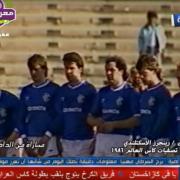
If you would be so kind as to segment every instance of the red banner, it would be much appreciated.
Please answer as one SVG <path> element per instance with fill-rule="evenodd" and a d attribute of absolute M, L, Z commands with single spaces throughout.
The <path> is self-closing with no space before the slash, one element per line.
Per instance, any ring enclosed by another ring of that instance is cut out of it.
<path fill-rule="evenodd" d="M 115 180 L 119 179 L 123 180 L 132 179 L 141 179 L 145 180 L 150 179 L 157 179 L 155 180 L 165 179 L 169 180 L 174 179 L 174 180 L 178 179 L 178 168 L 162 167 L 0 167 L 0 179 L 7 179 L 5 178 L 12 179 L 37 179 L 72 179 L 90 179 L 94 180 L 99 179 L 110 179 Z"/>

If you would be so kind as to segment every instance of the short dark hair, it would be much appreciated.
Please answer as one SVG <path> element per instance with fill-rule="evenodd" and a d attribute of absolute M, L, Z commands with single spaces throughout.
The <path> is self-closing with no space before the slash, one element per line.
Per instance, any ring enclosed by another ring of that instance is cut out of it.
<path fill-rule="evenodd" d="M 143 60 L 149 55 L 145 54 L 141 54 L 143 55 L 140 55 L 135 66 L 138 71 L 140 71 L 140 70 L 142 66 Z"/>
<path fill-rule="evenodd" d="M 77 68 L 84 68 L 84 63 L 82 58 L 78 53 L 74 52 L 71 52 L 64 54 L 63 59 L 62 59 L 64 64 L 68 64 L 73 62 L 77 64 L 76 65 L 79 67 Z"/>
<path fill-rule="evenodd" d="M 119 70 L 123 70 L 123 79 L 126 80 L 127 80 L 128 76 L 127 70 L 127 66 L 124 59 L 122 57 L 116 56 L 109 56 L 111 57 L 107 57 L 105 64 L 106 65 L 110 63 L 111 62 L 115 62 L 116 66 Z"/>
<path fill-rule="evenodd" d="M 147 17 L 148 19 L 153 18 L 158 18 L 158 15 L 156 11 L 148 11 L 147 13 Z"/>
<path fill-rule="evenodd" d="M 40 65 L 42 69 L 46 70 L 45 71 L 45 75 L 47 78 L 48 72 L 47 62 L 45 58 L 45 57 L 39 54 L 36 54 L 32 55 L 32 56 L 28 58 L 28 60 L 27 64 L 29 69 L 31 69 L 35 67 L 36 65 Z"/>

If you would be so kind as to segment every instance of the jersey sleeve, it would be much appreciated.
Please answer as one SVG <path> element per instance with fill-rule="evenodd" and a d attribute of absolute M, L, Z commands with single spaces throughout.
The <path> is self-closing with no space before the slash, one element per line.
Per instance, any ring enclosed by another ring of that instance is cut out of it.
<path fill-rule="evenodd" d="M 180 124 L 178 120 L 179 114 L 180 116 L 179 109 L 176 109 L 175 100 L 176 96 L 174 96 L 172 100 L 171 106 L 172 104 L 171 113 L 172 111 L 170 118 L 170 127 L 169 134 L 170 140 L 174 140 L 178 141 L 178 139 L 180 136 L 179 137 L 180 131 L 179 133 L 180 128 Z"/>
<path fill-rule="evenodd" d="M 91 110 L 95 101 L 97 96 L 97 92 L 95 88 L 94 87 L 90 87 L 88 95 L 87 100 L 86 100 L 88 104 L 87 105 L 86 110 L 88 114 L 90 112 L 91 114 Z"/>
<path fill-rule="evenodd" d="M 164 92 L 161 94 L 162 95 L 158 97 L 158 101 L 159 107 L 156 108 L 158 108 L 157 115 L 155 123 L 151 132 L 151 134 L 154 138 L 158 138 L 159 134 L 163 134 L 166 131 L 168 137 L 168 131 L 167 131 L 169 126 L 170 126 L 169 122 L 170 118 L 168 117 L 170 117 L 171 107 L 171 98 L 169 93 L 168 92 Z"/>
<path fill-rule="evenodd" d="M 63 128 L 63 121 L 62 108 L 62 104 L 63 96 L 62 98 L 63 91 L 62 87 L 59 87 L 55 94 L 51 103 L 52 103 L 53 115 L 53 122 L 54 123 L 50 122 L 49 127 L 49 131 L 53 134 L 61 136 Z"/>
<path fill-rule="evenodd" d="M 22 109 L 23 107 L 21 102 L 18 98 L 13 95 L 11 95 L 10 98 L 11 112 L 11 116 L 13 125 L 14 131 L 18 132 L 20 135 L 23 134 L 24 130 L 23 121 L 23 109 Z"/>
<path fill-rule="evenodd" d="M 23 88 L 20 94 L 20 102 L 22 114 L 21 126 L 20 133 L 23 137 L 26 136 L 26 132 L 27 134 L 26 130 L 25 121 L 27 113 L 27 111 L 26 106 L 24 101 L 25 97 L 25 89 Z"/>
<path fill-rule="evenodd" d="M 141 116 L 140 115 L 140 93 L 136 92 L 134 89 L 130 89 L 129 94 L 128 98 L 129 97 L 128 101 L 130 104 L 130 108 L 132 115 L 132 116 L 137 117 Z"/>
<path fill-rule="evenodd" d="M 92 103 L 92 107 L 90 113 L 92 116 L 98 118 L 96 117 L 101 117 L 102 113 L 101 98 L 101 91 L 100 91 L 95 95 L 94 99 Z"/>
<path fill-rule="evenodd" d="M 140 115 L 140 99 L 141 95 L 140 93 L 135 91 L 136 90 L 132 90 L 132 91 L 129 102 L 130 102 L 131 111 L 134 118 L 135 116 L 139 122 L 141 121 L 139 121 Z M 139 138 L 141 135 L 141 131 L 140 124 L 138 126 L 134 127 L 132 131 L 134 138 Z"/>

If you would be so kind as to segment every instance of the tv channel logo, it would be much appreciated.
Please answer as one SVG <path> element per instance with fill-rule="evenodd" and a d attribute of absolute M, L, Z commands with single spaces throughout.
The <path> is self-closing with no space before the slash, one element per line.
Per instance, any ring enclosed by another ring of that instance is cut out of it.
<path fill-rule="evenodd" d="M 7 8 L 6 9 L 5 4 L 3 0 L 0 0 L 0 27 L 1 27 L 8 24 L 13 21 L 16 20 L 16 10 L 12 8 Z M 9 0 L 8 1 L 9 3 Z"/>
<path fill-rule="evenodd" d="M 171 17 L 171 22 L 172 26 L 179 27 L 180 27 L 180 14 L 172 14 Z"/>

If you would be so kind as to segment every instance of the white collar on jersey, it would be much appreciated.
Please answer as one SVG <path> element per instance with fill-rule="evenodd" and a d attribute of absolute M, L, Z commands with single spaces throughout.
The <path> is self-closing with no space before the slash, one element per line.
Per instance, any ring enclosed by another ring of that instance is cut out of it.
<path fill-rule="evenodd" d="M 111 90 L 114 91 L 118 91 L 124 88 L 124 87 L 127 83 L 125 80 L 122 84 L 118 85 L 118 87 L 114 89 L 115 88 L 110 87 Z"/>
<path fill-rule="evenodd" d="M 164 84 L 161 82 L 159 82 L 159 83 L 154 86 L 154 87 L 147 89 L 147 91 L 150 91 L 155 89 L 161 86 L 162 85 Z"/>
<path fill-rule="evenodd" d="M 32 87 L 35 88 L 40 88 L 44 87 L 49 84 L 50 80 L 46 79 L 45 82 L 42 83 L 38 85 L 32 84 Z"/>
<path fill-rule="evenodd" d="M 79 87 L 85 83 L 85 80 L 82 81 L 76 85 L 74 86 L 70 85 L 70 83 L 68 83 L 68 87 L 72 89 L 75 89 Z"/>

